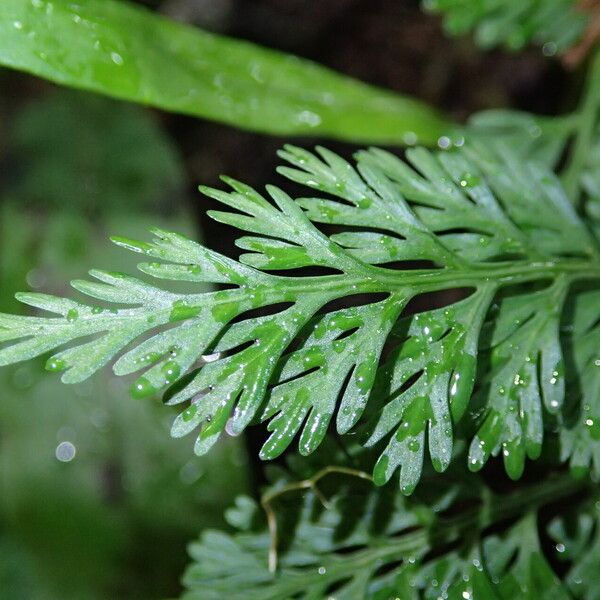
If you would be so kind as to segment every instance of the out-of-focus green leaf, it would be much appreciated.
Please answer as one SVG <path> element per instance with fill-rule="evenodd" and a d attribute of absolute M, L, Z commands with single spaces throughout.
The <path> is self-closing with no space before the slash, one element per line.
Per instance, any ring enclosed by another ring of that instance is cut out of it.
<path fill-rule="evenodd" d="M 292 598 L 306 600 L 333 598 L 341 600 L 431 600 L 441 598 L 452 600 L 566 600 L 570 598 L 567 589 L 545 559 L 540 547 L 535 512 L 538 507 L 569 493 L 576 484 L 568 480 L 554 480 L 510 494 L 495 495 L 479 488 L 477 482 L 459 492 L 448 480 L 443 493 L 425 500 L 408 500 L 390 493 L 390 488 L 366 489 L 353 485 L 349 494 L 338 484 L 336 492 L 328 497 L 328 508 L 323 510 L 313 490 L 294 505 L 291 498 L 280 499 L 278 516 L 281 523 L 278 550 L 279 567 L 276 572 L 269 571 L 267 561 L 271 541 L 268 531 L 260 527 L 260 511 L 247 499 L 237 500 L 237 522 L 247 523 L 253 520 L 256 524 L 233 535 L 215 531 L 205 531 L 200 540 L 190 546 L 192 562 L 184 574 L 185 600 L 216 600 L 221 598 L 251 600 L 276 600 Z M 464 509 L 464 500 L 474 499 L 479 491 L 482 503 L 474 509 Z M 517 524 L 506 526 L 507 520 L 519 516 Z M 495 525 L 494 533 L 484 530 L 491 524 Z M 454 517 L 443 516 L 447 510 L 454 511 Z M 285 489 L 279 481 L 275 489 Z"/>
<path fill-rule="evenodd" d="M 578 0 L 423 0 L 423 5 L 426 9 L 443 15 L 445 29 L 450 35 L 457 36 L 473 30 L 476 43 L 483 48 L 490 48 L 501 45 L 510 50 L 518 50 L 531 42 L 542 45 L 544 54 L 548 56 L 564 52 L 581 38 L 589 18 L 585 11 L 577 9 Z"/>
<path fill-rule="evenodd" d="M 503 109 L 495 109 L 478 112 L 472 115 L 469 120 L 464 132 L 467 143 L 476 140 L 488 146 L 491 140 L 495 142 L 501 141 L 509 146 L 523 158 L 544 164 L 551 169 L 555 168 L 563 153 L 567 144 L 576 131 L 578 120 L 577 114 L 556 117 L 546 117 L 525 112 Z"/>
<path fill-rule="evenodd" d="M 112 0 L 88 0 L 78 3 L 61 0 L 3 0 L 0 4 L 0 64 L 31 73 L 65 85 L 86 89 L 168 110 L 215 120 L 246 129 L 281 135 L 319 135 L 364 142 L 391 143 L 432 143 L 449 130 L 448 124 L 432 110 L 420 102 L 372 87 L 296 57 L 208 33 L 158 16 L 129 4 Z"/>
<path fill-rule="evenodd" d="M 581 177 L 582 185 L 585 195 L 585 201 L 584 208 L 590 224 L 596 235 L 600 240 L 600 126 L 596 134 L 595 141 L 593 146 L 587 157 L 587 166 Z"/>

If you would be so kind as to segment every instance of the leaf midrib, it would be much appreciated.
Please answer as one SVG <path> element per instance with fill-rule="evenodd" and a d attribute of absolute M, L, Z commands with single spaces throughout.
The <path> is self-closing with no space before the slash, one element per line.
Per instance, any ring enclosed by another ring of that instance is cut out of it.
<path fill-rule="evenodd" d="M 464 287 L 478 287 L 485 283 L 494 283 L 499 286 L 555 278 L 564 274 L 570 283 L 580 279 L 600 279 L 600 264 L 595 262 L 569 259 L 558 259 L 540 262 L 513 262 L 471 265 L 468 269 L 447 268 L 401 271 L 368 265 L 364 265 L 364 276 L 342 274 L 300 277 L 270 275 L 271 282 L 260 282 L 269 284 L 264 304 L 279 301 L 283 291 L 296 296 L 303 294 L 333 292 L 339 290 L 338 297 L 362 293 L 395 291 L 404 290 L 410 294 Z M 206 293 L 185 295 L 181 298 L 191 305 L 197 304 L 205 304 Z M 249 286 L 228 291 L 224 302 L 235 300 L 235 293 L 238 292 L 245 296 L 253 287 Z"/>

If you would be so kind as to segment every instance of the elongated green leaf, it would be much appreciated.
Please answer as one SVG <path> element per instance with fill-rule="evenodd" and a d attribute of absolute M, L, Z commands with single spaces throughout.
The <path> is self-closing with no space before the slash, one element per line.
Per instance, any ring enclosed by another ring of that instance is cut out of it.
<path fill-rule="evenodd" d="M 85 89 L 167 110 L 219 121 L 246 129 L 280 135 L 319 135 L 351 140 L 384 143 L 433 143 L 450 128 L 448 124 L 432 110 L 420 102 L 372 87 L 296 57 L 208 33 L 164 18 L 130 4 L 113 0 L 88 0 L 76 3 L 65 0 L 3 0 L 0 4 L 0 63 L 66 85 Z"/>

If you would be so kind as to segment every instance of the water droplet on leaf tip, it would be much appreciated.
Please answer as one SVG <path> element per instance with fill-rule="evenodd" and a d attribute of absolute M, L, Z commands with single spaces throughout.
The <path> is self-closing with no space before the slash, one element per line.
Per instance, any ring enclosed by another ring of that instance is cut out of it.
<path fill-rule="evenodd" d="M 156 390 L 149 380 L 143 377 L 141 377 L 131 386 L 130 391 L 131 396 L 136 399 L 139 399 L 147 397 L 155 393 Z"/>
<path fill-rule="evenodd" d="M 66 369 L 67 365 L 65 361 L 59 358 L 51 358 L 45 363 L 45 369 L 50 372 L 58 372 L 62 371 Z"/>

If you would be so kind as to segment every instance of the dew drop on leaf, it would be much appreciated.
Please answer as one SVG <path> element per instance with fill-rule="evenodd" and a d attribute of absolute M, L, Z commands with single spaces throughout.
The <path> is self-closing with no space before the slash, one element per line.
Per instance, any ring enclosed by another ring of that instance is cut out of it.
<path fill-rule="evenodd" d="M 156 390 L 149 380 L 144 377 L 138 378 L 130 388 L 130 393 L 133 398 L 138 399 L 144 398 L 154 394 Z"/>
<path fill-rule="evenodd" d="M 162 372 L 165 378 L 165 384 L 168 385 L 172 383 L 179 377 L 180 373 L 180 367 L 178 363 L 174 361 L 168 361 L 162 368 Z"/>
<path fill-rule="evenodd" d="M 66 318 L 68 322 L 73 322 L 77 320 L 79 316 L 79 314 L 77 310 L 73 308 L 71 310 L 70 308 L 66 315 Z"/>
<path fill-rule="evenodd" d="M 182 419 L 184 422 L 188 422 L 193 419 L 197 412 L 197 405 L 193 404 L 185 410 L 182 414 Z"/>
<path fill-rule="evenodd" d="M 45 364 L 45 369 L 50 372 L 59 372 L 64 370 L 67 366 L 66 362 L 63 359 L 51 357 Z"/>

